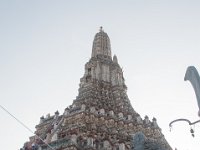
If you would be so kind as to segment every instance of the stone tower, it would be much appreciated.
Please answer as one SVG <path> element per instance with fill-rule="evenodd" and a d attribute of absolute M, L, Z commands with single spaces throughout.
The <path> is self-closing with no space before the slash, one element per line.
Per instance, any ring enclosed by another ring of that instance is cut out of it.
<path fill-rule="evenodd" d="M 93 43 L 91 59 L 85 65 L 85 72 L 83 76 L 80 80 L 78 95 L 71 105 L 65 109 L 64 113 L 61 115 L 57 112 L 52 116 L 48 115 L 40 118 L 40 123 L 36 127 L 35 136 L 30 137 L 30 141 L 25 143 L 22 149 L 27 150 L 84 150 L 172 150 L 161 132 L 161 130 L 158 126 L 155 117 L 151 122 L 147 115 L 143 120 L 140 116 L 133 108 L 127 95 L 127 88 L 124 79 L 122 70 L 118 62 L 116 55 L 112 58 L 110 40 L 108 36 L 101 27 L 99 32 L 95 35 Z"/>

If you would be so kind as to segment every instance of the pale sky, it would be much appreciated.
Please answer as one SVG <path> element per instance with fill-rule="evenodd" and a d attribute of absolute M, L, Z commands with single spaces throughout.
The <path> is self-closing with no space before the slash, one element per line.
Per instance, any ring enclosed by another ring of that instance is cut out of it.
<path fill-rule="evenodd" d="M 164 134 L 172 149 L 176 147 L 180 150 L 197 150 L 200 146 L 200 124 L 195 125 L 195 138 L 191 137 L 189 124 L 181 122 L 174 124 L 172 131 L 170 133 L 168 125 L 172 120 L 179 118 L 186 118 L 194 122 L 200 118 L 197 116 L 198 108 L 193 88 L 190 83 L 183 80 L 187 67 L 193 64 L 200 73 L 200 0 L 194 0 L 108 0 L 78 0 L 69 1 L 65 0 L 54 1 L 52 0 L 34 0 L 30 1 L 24 0 L 0 0 L 0 104 L 6 108 L 19 119 L 34 131 L 40 117 L 49 113 L 53 115 L 55 111 L 63 112 L 65 108 L 71 104 L 78 94 L 78 89 L 79 81 L 84 72 L 84 66 L 91 56 L 93 38 L 98 31 L 100 26 L 104 26 L 104 31 L 108 33 L 111 41 L 112 54 L 116 54 L 118 58 L 119 64 L 123 67 L 126 84 L 128 88 L 128 95 L 133 107 L 143 118 L 147 114 L 151 120 L 155 116 Z M 32 134 L 23 127 L 0 108 L 0 137 L 1 149 L 8 150 L 19 150 Z"/>

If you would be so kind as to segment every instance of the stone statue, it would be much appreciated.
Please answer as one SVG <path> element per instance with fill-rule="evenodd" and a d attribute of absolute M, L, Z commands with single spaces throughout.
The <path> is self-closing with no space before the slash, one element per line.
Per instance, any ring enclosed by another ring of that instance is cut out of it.
<path fill-rule="evenodd" d="M 198 73 L 195 67 L 193 66 L 189 66 L 186 71 L 186 73 L 184 79 L 185 81 L 189 80 L 191 83 L 194 89 L 196 96 L 199 109 L 198 114 L 200 117 L 200 78 Z"/>
<path fill-rule="evenodd" d="M 133 137 L 133 141 L 134 149 L 132 150 L 144 150 L 144 145 L 146 137 L 145 136 L 142 132 L 137 132 Z"/>

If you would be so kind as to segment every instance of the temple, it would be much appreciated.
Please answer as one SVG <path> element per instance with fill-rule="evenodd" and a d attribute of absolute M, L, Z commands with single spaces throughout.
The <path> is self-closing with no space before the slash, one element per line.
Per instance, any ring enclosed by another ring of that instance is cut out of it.
<path fill-rule="evenodd" d="M 127 87 L 124 78 L 122 68 L 120 67 L 116 54 L 112 58 L 110 40 L 107 34 L 101 27 L 99 32 L 95 35 L 93 43 L 91 58 L 85 65 L 85 69 L 83 77 L 80 80 L 78 95 L 71 105 L 66 108 L 61 116 L 58 111 L 52 116 L 48 115 L 45 117 L 41 116 L 39 124 L 36 127 L 35 135 L 31 137 L 28 142 L 26 142 L 21 150 L 172 150 L 161 131 L 161 129 L 157 123 L 156 118 L 154 118 L 151 121 L 147 115 L 143 120 L 140 116 L 133 108 L 127 95 Z"/>

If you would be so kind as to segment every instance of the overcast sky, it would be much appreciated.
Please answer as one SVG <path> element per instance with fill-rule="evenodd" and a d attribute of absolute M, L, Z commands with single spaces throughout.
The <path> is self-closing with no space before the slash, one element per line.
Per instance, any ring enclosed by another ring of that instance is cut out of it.
<path fill-rule="evenodd" d="M 111 41 L 112 54 L 116 54 L 118 58 L 119 64 L 123 67 L 124 75 L 128 89 L 128 95 L 133 107 L 143 118 L 147 114 L 151 120 L 155 116 L 163 133 L 171 146 L 180 150 L 197 150 L 200 146 L 200 125 L 195 125 L 195 138 L 191 137 L 189 124 L 185 123 L 175 123 L 170 133 L 168 125 L 170 121 L 179 118 L 185 118 L 195 121 L 199 119 L 197 115 L 198 109 L 197 103 L 193 88 L 190 83 L 183 80 L 187 67 L 191 65 L 195 66 L 200 72 L 200 0 L 194 0 L 108 0 L 78 0 L 69 1 L 65 0 L 54 1 L 52 0 L 34 0 L 30 1 L 24 0 L 0 0 L 0 105 L 2 105 L 34 131 L 40 117 L 49 113 L 53 115 L 58 110 L 61 114 L 67 106 L 71 104 L 78 94 L 78 87 L 80 79 L 84 73 L 84 66 L 91 56 L 93 38 L 98 31 L 100 26 L 104 26 L 104 31 L 108 33 Z M 0 137 L 1 149 L 8 150 L 18 150 L 29 137 L 33 135 L 0 108 Z"/>

